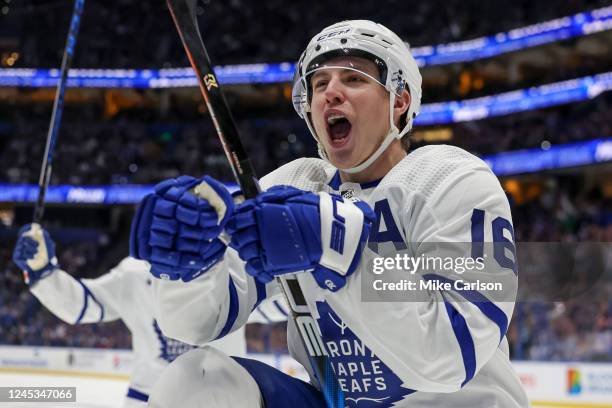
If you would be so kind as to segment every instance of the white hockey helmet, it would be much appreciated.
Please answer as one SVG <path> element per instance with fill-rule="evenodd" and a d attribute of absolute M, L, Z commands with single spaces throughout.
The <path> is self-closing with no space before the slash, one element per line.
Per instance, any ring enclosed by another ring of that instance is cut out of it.
<path fill-rule="evenodd" d="M 412 127 L 414 119 L 420 111 L 422 78 L 416 62 L 411 54 L 408 46 L 394 33 L 383 25 L 367 20 L 350 20 L 331 25 L 313 37 L 302 54 L 296 68 L 293 86 L 293 105 L 299 116 L 304 119 L 310 131 L 318 143 L 319 155 L 325 160 L 329 159 L 316 134 L 309 115 L 311 96 L 310 76 L 316 71 L 328 68 L 352 68 L 345 66 L 336 66 L 326 65 L 326 61 L 339 57 L 360 57 L 369 59 L 377 65 L 379 70 L 379 78 L 373 78 L 366 73 L 360 72 L 378 82 L 389 92 L 390 114 L 390 130 L 378 149 L 365 161 L 354 167 L 341 170 L 347 173 L 361 172 L 373 163 L 386 149 L 393 140 L 402 138 Z M 396 127 L 393 120 L 393 108 L 396 96 L 401 94 L 407 85 L 411 96 L 411 102 L 405 118 L 405 125 L 401 130 Z"/>

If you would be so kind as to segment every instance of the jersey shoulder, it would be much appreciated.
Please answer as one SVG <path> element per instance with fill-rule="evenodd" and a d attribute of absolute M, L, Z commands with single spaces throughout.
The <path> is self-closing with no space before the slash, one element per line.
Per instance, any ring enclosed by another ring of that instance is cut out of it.
<path fill-rule="evenodd" d="M 398 184 L 405 186 L 407 190 L 418 194 L 427 198 L 431 198 L 459 179 L 482 173 L 486 174 L 485 179 L 499 186 L 497 178 L 483 160 L 461 148 L 448 145 L 429 145 L 417 149 L 411 152 L 386 175 L 379 185 Z"/>
<path fill-rule="evenodd" d="M 127 274 L 133 275 L 131 274 L 139 275 L 148 276 L 150 267 L 149 263 L 145 261 L 136 259 L 131 257 L 126 257 L 119 262 L 112 270 L 114 273 Z"/>
<path fill-rule="evenodd" d="M 264 190 L 276 185 L 288 185 L 305 190 L 312 191 L 320 191 L 325 190 L 327 183 L 332 177 L 336 170 L 332 165 L 319 158 L 299 158 L 280 167 L 265 176 L 261 180 L 261 185 Z"/>

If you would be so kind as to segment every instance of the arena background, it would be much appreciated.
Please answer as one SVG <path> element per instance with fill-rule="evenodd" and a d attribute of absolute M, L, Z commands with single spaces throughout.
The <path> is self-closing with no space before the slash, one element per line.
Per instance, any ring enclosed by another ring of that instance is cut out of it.
<path fill-rule="evenodd" d="M 434 143 L 455 144 L 484 158 L 500 179 L 512 203 L 516 242 L 597 243 L 599 263 L 571 259 L 576 266 L 571 277 L 531 276 L 534 282 L 544 280 L 554 285 L 582 283 L 582 295 L 519 302 L 507 335 L 514 363 L 535 406 L 568 407 L 612 407 L 612 99 L 612 8 L 608 1 L 517 1 L 433 0 L 425 2 L 367 1 L 357 3 L 266 0 L 259 2 L 205 0 L 198 9 L 202 33 L 257 173 L 261 175 L 297 157 L 316 156 L 315 143 L 291 107 L 292 66 L 310 37 L 321 28 L 340 19 L 369 18 L 387 25 L 412 46 L 423 73 L 423 108 L 412 137 L 414 147 Z M 209 174 L 231 183 L 232 177 L 164 1 L 86 1 L 59 136 L 44 223 L 57 243 L 60 266 L 78 278 L 100 276 L 127 254 L 129 227 L 135 204 L 156 182 L 183 174 Z M 109 407 L 118 405 L 130 365 L 130 334 L 121 323 L 68 326 L 46 311 L 28 291 L 10 257 L 19 226 L 30 222 L 60 63 L 72 8 L 72 1 L 0 0 L 0 345 L 0 385 L 54 381 L 81 382 L 84 394 L 100 404 L 100 395 L 119 388 L 117 399 L 109 398 Z M 248 352 L 299 376 L 299 367 L 286 356 L 285 324 L 247 326 Z"/>

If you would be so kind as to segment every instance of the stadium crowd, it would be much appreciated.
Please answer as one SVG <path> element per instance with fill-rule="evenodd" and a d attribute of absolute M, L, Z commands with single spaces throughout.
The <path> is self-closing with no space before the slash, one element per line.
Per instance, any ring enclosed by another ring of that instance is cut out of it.
<path fill-rule="evenodd" d="M 606 198 L 598 188 L 586 188 L 582 177 L 552 177 L 547 180 L 539 198 L 514 206 L 513 215 L 519 258 L 525 262 L 519 262 L 519 299 L 508 333 L 513 357 L 517 359 L 552 361 L 612 361 L 612 199 Z"/>
<path fill-rule="evenodd" d="M 432 45 L 474 38 L 549 20 L 608 5 L 606 0 L 551 0 L 546 2 L 520 1 L 483 2 L 476 0 L 441 0 L 413 3 L 391 0 L 383 2 L 355 2 L 348 7 L 345 3 L 301 0 L 291 2 L 290 6 L 281 0 L 268 0 L 263 4 L 237 0 L 222 2 L 204 0 L 198 8 L 200 26 L 213 60 L 220 64 L 289 61 L 295 60 L 316 30 L 339 20 L 365 18 L 383 22 L 414 46 Z M 86 2 L 78 42 L 88 46 L 79 48 L 75 58 L 75 66 L 86 68 L 158 68 L 176 66 L 185 66 L 187 62 L 164 1 L 138 2 L 123 0 L 113 2 L 113 8 L 106 2 L 97 0 Z M 54 67 L 58 65 L 65 40 L 65 31 L 57 27 L 68 27 L 71 11 L 71 2 L 23 0 L 15 4 L 9 4 L 0 29 L 0 37 L 8 44 L 17 44 L 20 56 L 14 67 Z"/>
<path fill-rule="evenodd" d="M 95 108 L 82 108 L 66 114 L 57 146 L 51 184 L 140 184 L 153 183 L 182 174 L 209 174 L 225 181 L 232 181 L 232 175 L 211 122 L 207 119 L 195 118 L 181 121 L 171 116 L 163 121 L 147 121 L 147 113 L 129 111 L 108 122 L 95 117 Z M 516 149 L 540 147 L 544 141 L 553 144 L 573 142 L 612 136 L 612 94 L 604 94 L 591 101 L 485 120 L 457 123 L 452 126 L 453 138 L 450 142 L 477 154 L 491 154 Z M 316 148 L 312 138 L 301 120 L 296 116 L 285 120 L 267 119 L 245 119 L 239 122 L 239 127 L 252 161 L 258 174 L 262 175 L 297 157 L 316 156 Z M 14 112 L 8 127 L 0 129 L 0 183 L 35 183 L 38 177 L 48 123 L 46 119 L 32 120 L 37 114 L 23 110 Z"/>
<path fill-rule="evenodd" d="M 455 143 L 478 155 L 485 154 L 493 154 L 506 151 L 528 148 L 541 147 L 543 142 L 547 140 L 551 145 L 584 141 L 599 138 L 612 137 L 612 94 L 604 94 L 597 98 L 584 102 L 577 103 L 541 110 L 528 111 L 520 114 L 505 116 L 479 121 L 458 123 L 453 127 Z"/>

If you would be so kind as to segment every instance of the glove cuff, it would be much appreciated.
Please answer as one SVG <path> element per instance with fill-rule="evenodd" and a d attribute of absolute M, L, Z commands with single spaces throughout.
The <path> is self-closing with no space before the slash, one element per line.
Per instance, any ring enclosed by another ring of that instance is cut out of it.
<path fill-rule="evenodd" d="M 321 288 L 326 289 L 332 292 L 336 292 L 346 285 L 347 276 L 341 276 L 336 272 L 328 268 L 318 265 L 312 273 L 317 283 Z"/>
<path fill-rule="evenodd" d="M 46 278 L 54 273 L 55 271 L 60 269 L 58 265 L 57 258 L 55 257 L 51 259 L 48 265 L 36 272 L 32 271 L 23 270 L 24 282 L 30 287 L 32 287 L 41 280 Z"/>

